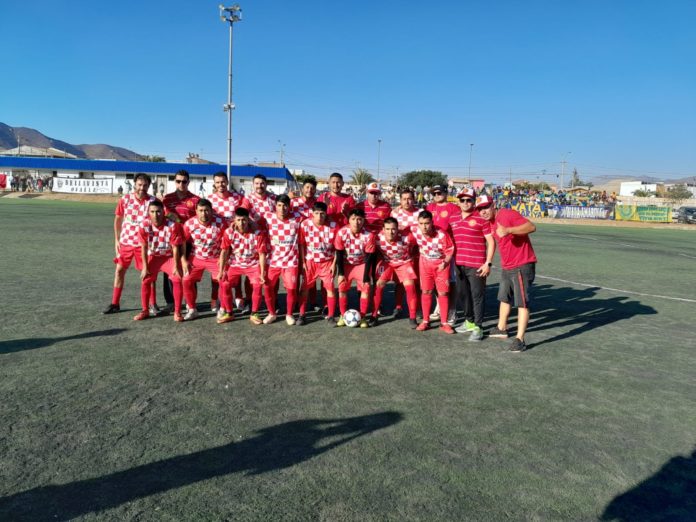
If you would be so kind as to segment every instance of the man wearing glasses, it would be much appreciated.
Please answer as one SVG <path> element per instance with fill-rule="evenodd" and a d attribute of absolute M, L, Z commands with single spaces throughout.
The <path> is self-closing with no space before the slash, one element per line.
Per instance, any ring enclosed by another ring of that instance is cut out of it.
<path fill-rule="evenodd" d="M 464 323 L 455 330 L 459 333 L 471 332 L 468 341 L 479 341 L 483 339 L 482 325 L 484 320 L 486 279 L 490 271 L 495 250 L 495 242 L 492 235 L 490 222 L 479 215 L 475 208 L 476 194 L 473 188 L 464 188 L 457 195 L 460 207 L 460 213 L 451 218 L 450 225 L 456 250 L 455 263 L 455 272 L 457 279 L 458 296 L 464 312 Z"/>

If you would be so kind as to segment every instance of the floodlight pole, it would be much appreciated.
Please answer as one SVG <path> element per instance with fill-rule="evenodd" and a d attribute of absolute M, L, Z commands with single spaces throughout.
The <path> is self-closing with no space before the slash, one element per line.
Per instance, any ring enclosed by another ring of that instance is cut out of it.
<path fill-rule="evenodd" d="M 381 157 L 381 144 L 382 140 L 378 138 L 378 154 L 377 169 L 378 183 L 381 183 L 380 165 Z"/>
<path fill-rule="evenodd" d="M 228 90 L 227 103 L 223 105 L 223 110 L 228 114 L 227 131 L 227 166 L 226 170 L 228 179 L 230 179 L 231 175 L 232 141 L 232 111 L 236 108 L 232 101 L 232 68 L 233 46 L 233 26 L 234 22 L 241 21 L 242 17 L 242 11 L 239 5 L 235 4 L 227 8 L 221 4 L 219 6 L 221 21 L 229 23 L 229 49 L 228 72 Z"/>
<path fill-rule="evenodd" d="M 472 184 L 471 183 L 471 170 L 472 156 L 472 152 L 474 144 L 472 143 L 471 142 L 470 147 L 469 163 L 468 170 L 468 185 Z"/>

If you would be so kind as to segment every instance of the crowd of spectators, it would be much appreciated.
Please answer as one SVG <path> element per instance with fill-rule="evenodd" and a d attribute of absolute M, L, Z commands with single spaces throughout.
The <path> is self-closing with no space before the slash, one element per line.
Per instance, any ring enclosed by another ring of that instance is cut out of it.
<path fill-rule="evenodd" d="M 45 191 L 49 191 L 52 189 L 53 179 L 51 176 L 35 177 L 30 175 L 24 176 L 10 176 L 9 183 L 10 190 L 14 192 L 26 192 L 31 193 L 36 192 L 41 193 Z"/>

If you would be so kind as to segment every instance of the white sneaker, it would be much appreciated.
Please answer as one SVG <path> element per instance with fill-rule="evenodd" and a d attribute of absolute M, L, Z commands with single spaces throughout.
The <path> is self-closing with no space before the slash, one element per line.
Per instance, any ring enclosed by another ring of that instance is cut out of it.
<path fill-rule="evenodd" d="M 278 316 L 274 314 L 270 314 L 266 316 L 263 321 L 263 324 L 270 324 L 276 321 L 277 317 Z"/>
<path fill-rule="evenodd" d="M 438 321 L 440 318 L 439 302 L 438 304 L 437 302 L 434 311 L 430 314 L 429 319 L 432 321 Z"/>
<path fill-rule="evenodd" d="M 235 308 L 239 310 L 243 308 L 244 306 L 244 299 L 240 298 L 235 298 Z"/>
<path fill-rule="evenodd" d="M 295 325 L 296 321 L 292 315 L 286 315 L 286 323 L 291 326 L 294 325 Z"/>
<path fill-rule="evenodd" d="M 226 313 L 226 312 L 221 306 L 217 311 L 217 319 L 221 319 L 223 315 L 227 314 Z"/>
<path fill-rule="evenodd" d="M 160 314 L 160 310 L 158 306 L 156 305 L 151 304 L 148 309 L 150 318 L 151 317 L 156 317 Z"/>
<path fill-rule="evenodd" d="M 450 326 L 454 327 L 457 317 L 456 310 L 454 309 L 449 312 L 448 316 L 448 320 L 447 322 Z"/>
<path fill-rule="evenodd" d="M 249 304 L 244 302 L 241 308 L 240 309 L 240 314 L 246 314 L 250 313 L 251 309 Z"/>
<path fill-rule="evenodd" d="M 199 315 L 198 311 L 194 308 L 190 308 L 189 310 L 188 308 L 184 316 L 184 321 L 189 321 L 197 318 Z"/>

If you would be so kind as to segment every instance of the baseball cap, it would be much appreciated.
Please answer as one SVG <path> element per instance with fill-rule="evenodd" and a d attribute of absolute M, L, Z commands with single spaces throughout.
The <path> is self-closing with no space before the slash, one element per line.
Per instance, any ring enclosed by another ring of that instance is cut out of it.
<path fill-rule="evenodd" d="M 480 195 L 476 200 L 476 209 L 484 208 L 490 206 L 494 203 L 493 202 L 492 198 L 488 195 L 483 194 L 485 195 Z"/>
<path fill-rule="evenodd" d="M 445 193 L 446 191 L 444 186 L 442 185 L 434 185 L 431 190 L 431 192 L 441 192 Z"/>
<path fill-rule="evenodd" d="M 464 198 L 470 198 L 475 199 L 476 197 L 476 193 L 474 189 L 470 188 L 463 188 L 457 195 L 458 200 L 459 199 Z"/>
<path fill-rule="evenodd" d="M 376 182 L 372 182 L 367 185 L 366 191 L 369 193 L 381 193 L 382 189 L 380 185 Z"/>

